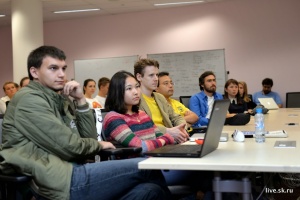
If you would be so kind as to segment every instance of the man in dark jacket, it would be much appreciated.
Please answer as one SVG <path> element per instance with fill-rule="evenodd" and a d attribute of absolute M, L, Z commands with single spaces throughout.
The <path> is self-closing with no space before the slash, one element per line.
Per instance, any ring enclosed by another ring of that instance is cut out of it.
<path fill-rule="evenodd" d="M 13 169 L 19 173 L 32 176 L 42 195 L 50 199 L 137 199 L 163 199 L 168 198 L 169 192 L 160 171 L 139 170 L 137 165 L 141 158 L 111 161 L 88 164 L 80 164 L 86 159 L 97 154 L 102 149 L 115 148 L 111 143 L 103 141 L 97 142 L 96 128 L 93 115 L 87 104 L 80 85 L 75 81 L 66 82 L 65 72 L 67 68 L 65 60 L 66 56 L 62 50 L 49 46 L 41 46 L 31 52 L 28 58 L 28 73 L 31 81 L 28 86 L 21 89 L 10 102 L 3 121 L 3 142 L 0 153 L 1 160 L 0 169 L 3 173 L 8 173 Z M 72 97 L 77 105 L 75 113 L 70 113 L 68 96 Z"/>

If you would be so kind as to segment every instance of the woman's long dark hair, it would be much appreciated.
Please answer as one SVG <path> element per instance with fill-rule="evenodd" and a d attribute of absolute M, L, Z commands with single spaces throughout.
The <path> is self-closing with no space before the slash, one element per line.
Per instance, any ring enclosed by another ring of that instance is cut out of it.
<path fill-rule="evenodd" d="M 110 83 L 107 97 L 105 103 L 105 109 L 109 111 L 113 111 L 117 112 L 121 114 L 126 114 L 127 110 L 124 99 L 125 89 L 125 84 L 127 77 L 133 77 L 136 81 L 136 79 L 132 73 L 125 71 L 119 71 L 113 75 L 110 81 Z M 139 105 L 133 105 L 132 107 L 132 111 L 138 113 L 139 107 Z"/>

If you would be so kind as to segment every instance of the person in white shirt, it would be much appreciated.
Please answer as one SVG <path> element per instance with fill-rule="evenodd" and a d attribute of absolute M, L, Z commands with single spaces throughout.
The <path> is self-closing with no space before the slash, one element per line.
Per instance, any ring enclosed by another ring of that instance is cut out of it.
<path fill-rule="evenodd" d="M 0 114 L 4 114 L 6 110 L 6 106 L 11 99 L 18 90 L 18 84 L 10 81 L 9 82 L 5 82 L 3 86 L 4 93 L 7 95 L 3 97 L 0 99 Z"/>
<path fill-rule="evenodd" d="M 0 99 L 0 114 L 4 114 L 6 110 L 6 106 L 5 102 Z"/>
<path fill-rule="evenodd" d="M 100 101 L 101 106 L 104 108 L 107 95 L 109 87 L 110 81 L 110 79 L 106 77 L 103 77 L 99 79 L 98 84 L 98 90 L 99 88 L 98 95 L 94 98 L 97 99 L 99 103 Z"/>
<path fill-rule="evenodd" d="M 92 97 L 92 96 L 95 92 L 96 82 L 92 79 L 86 79 L 84 82 L 83 92 L 87 102 L 88 102 L 89 106 L 91 109 L 96 108 L 103 108 L 100 103 L 100 102 L 96 101 L 98 100 Z"/>
<path fill-rule="evenodd" d="M 2 97 L 1 100 L 5 102 L 7 101 L 11 101 L 10 100 L 18 90 L 18 84 L 10 81 L 6 82 L 5 82 L 3 86 L 3 89 L 6 96 Z"/>

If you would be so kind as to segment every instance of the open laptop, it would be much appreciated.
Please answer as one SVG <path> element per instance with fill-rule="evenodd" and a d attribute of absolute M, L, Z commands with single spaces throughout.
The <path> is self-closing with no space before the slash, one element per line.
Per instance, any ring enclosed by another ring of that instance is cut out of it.
<path fill-rule="evenodd" d="M 278 109 L 279 108 L 277 104 L 276 103 L 273 98 L 258 98 L 259 102 L 266 108 L 270 110 Z"/>
<path fill-rule="evenodd" d="M 231 100 L 225 99 L 227 100 L 215 100 L 214 103 L 206 134 L 205 133 L 203 145 L 191 144 L 187 144 L 167 145 L 145 153 L 145 154 L 149 156 L 160 157 L 202 157 L 215 150 L 218 146 L 225 120 L 227 111 Z"/>

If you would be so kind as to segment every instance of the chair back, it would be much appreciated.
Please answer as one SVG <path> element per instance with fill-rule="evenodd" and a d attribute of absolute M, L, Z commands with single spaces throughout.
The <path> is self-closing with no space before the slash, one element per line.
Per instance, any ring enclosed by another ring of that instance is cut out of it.
<path fill-rule="evenodd" d="M 189 108 L 189 101 L 191 97 L 192 96 L 180 96 L 179 99 L 182 104 L 186 106 L 185 107 Z"/>
<path fill-rule="evenodd" d="M 286 95 L 286 108 L 300 108 L 300 92 L 287 92 Z"/>
<path fill-rule="evenodd" d="M 108 112 L 108 111 L 103 109 L 97 108 L 93 109 L 93 110 L 95 117 L 96 126 L 98 138 L 98 141 L 104 141 L 106 140 L 103 130 L 103 122 L 105 117 Z"/>

